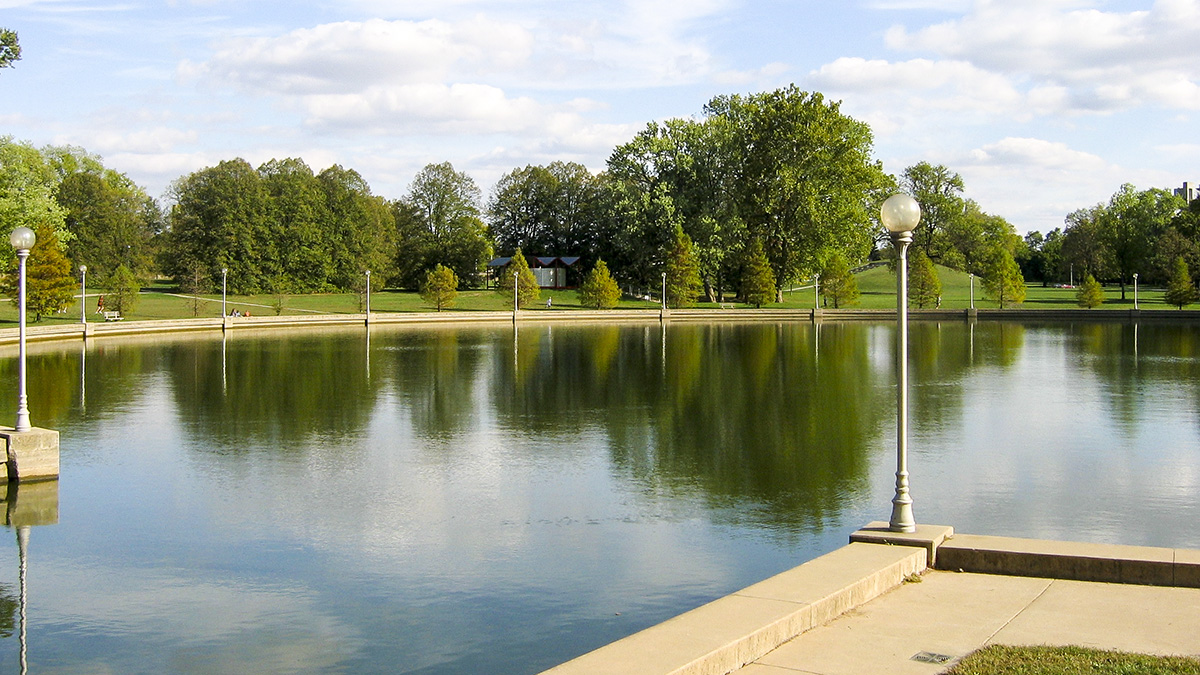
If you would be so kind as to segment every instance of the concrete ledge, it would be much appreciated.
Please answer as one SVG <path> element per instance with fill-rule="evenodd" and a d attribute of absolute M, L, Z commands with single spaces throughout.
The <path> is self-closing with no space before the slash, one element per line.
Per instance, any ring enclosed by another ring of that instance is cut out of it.
<path fill-rule="evenodd" d="M 901 546 L 918 546 L 926 549 L 930 567 L 936 567 L 937 551 L 944 541 L 954 537 L 953 527 L 934 525 L 917 525 L 916 531 L 911 533 L 893 532 L 889 530 L 889 522 L 875 521 L 850 535 L 850 542 L 881 544 Z"/>
<path fill-rule="evenodd" d="M 900 585 L 907 576 L 926 569 L 926 549 L 915 547 L 892 547 L 853 543 L 827 555 L 589 653 L 545 672 L 555 675 L 611 675 L 631 673 L 674 675 L 723 675 L 752 662 L 796 636 L 878 596 Z"/>
<path fill-rule="evenodd" d="M 18 432 L 13 427 L 0 427 L 0 438 L 5 439 L 7 472 L 4 480 L 9 481 L 41 480 L 57 478 L 59 474 L 59 432 L 55 430 L 35 428 L 25 432 Z"/>
<path fill-rule="evenodd" d="M 1200 587 L 1200 551 L 1074 542 L 1050 541 L 976 535 L 959 535 L 939 546 L 935 568 L 943 570 L 1115 583 L 1167 586 Z"/>

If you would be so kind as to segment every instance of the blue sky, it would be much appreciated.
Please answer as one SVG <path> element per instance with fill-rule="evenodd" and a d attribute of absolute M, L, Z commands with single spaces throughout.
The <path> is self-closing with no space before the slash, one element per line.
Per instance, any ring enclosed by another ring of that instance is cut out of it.
<path fill-rule="evenodd" d="M 873 126 L 877 159 L 894 175 L 919 160 L 945 164 L 965 177 L 967 195 L 1024 231 L 1060 227 L 1067 212 L 1105 200 L 1123 184 L 1172 188 L 1200 177 L 1200 0 L 1119 1 L 1033 0 L 765 0 L 554 2 L 538 0 L 262 0 L 0 0 L 0 25 L 19 32 L 24 57 L 13 69 L 0 70 L 0 133 L 35 143 L 81 145 L 161 198 L 174 178 L 237 156 L 256 165 L 272 158 L 301 157 L 317 171 L 335 163 L 360 171 L 378 195 L 397 198 L 426 163 L 448 161 L 471 174 L 485 191 L 511 168 L 557 160 L 577 161 L 600 171 L 610 151 L 653 120 L 695 116 L 714 95 L 771 90 L 791 83 L 842 102 L 842 111 Z"/>

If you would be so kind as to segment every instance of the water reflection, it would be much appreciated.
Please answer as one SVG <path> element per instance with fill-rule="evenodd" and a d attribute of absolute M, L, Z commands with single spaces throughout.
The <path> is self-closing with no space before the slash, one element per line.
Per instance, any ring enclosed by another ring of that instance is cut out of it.
<path fill-rule="evenodd" d="M 0 486 L 4 494 L 5 514 L 5 526 L 15 530 L 18 550 L 18 596 L 14 599 L 9 588 L 0 583 L 0 638 L 12 637 L 14 622 L 17 626 L 19 659 L 19 672 L 24 675 L 28 672 L 28 586 L 27 582 L 28 554 L 32 528 L 36 526 L 55 525 L 58 521 L 58 480 L 22 483 L 10 482 Z"/>
<path fill-rule="evenodd" d="M 310 332 L 200 334 L 139 342 L 92 340 L 89 348 L 38 346 L 30 361 L 32 403 L 63 433 L 63 504 L 71 522 L 34 530 L 34 666 L 61 671 L 275 671 L 303 661 L 310 672 L 422 672 L 529 673 L 746 585 L 843 543 L 846 532 L 889 513 L 894 471 L 894 327 L 888 323 L 546 325 L 528 321 L 517 325 L 416 329 L 391 326 Z M 973 532 L 1200 547 L 1200 427 L 1200 343 L 1190 326 L 1102 324 L 1030 326 L 995 322 L 913 323 L 911 337 L 913 493 L 921 519 Z M 0 636 L 0 659 L 16 665 L 20 583 L 14 567 L 0 570 Z M 10 528 L 26 507 L 39 511 L 23 487 L 8 507 Z M 6 537 L 0 549 L 15 560 L 18 542 Z M 0 410 L 14 409 L 13 393 L 0 391 Z"/>

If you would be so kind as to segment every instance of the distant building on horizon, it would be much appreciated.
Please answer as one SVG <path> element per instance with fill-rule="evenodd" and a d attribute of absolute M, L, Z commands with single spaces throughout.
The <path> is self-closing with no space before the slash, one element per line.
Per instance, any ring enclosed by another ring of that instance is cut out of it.
<path fill-rule="evenodd" d="M 1188 204 L 1200 197 L 1200 188 L 1197 184 L 1185 181 L 1182 185 L 1182 188 L 1173 190 L 1175 195 L 1183 198 Z"/>

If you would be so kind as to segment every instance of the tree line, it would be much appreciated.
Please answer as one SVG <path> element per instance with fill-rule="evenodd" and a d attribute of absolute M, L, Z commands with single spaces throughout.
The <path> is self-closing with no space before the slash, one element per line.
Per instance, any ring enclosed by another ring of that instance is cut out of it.
<path fill-rule="evenodd" d="M 0 137 L 0 215 L 9 225 L 30 224 L 45 230 L 66 256 L 59 267 L 69 275 L 81 264 L 102 281 L 124 269 L 122 280 L 166 275 L 188 292 L 214 292 L 224 279 L 234 294 L 350 291 L 364 286 L 368 269 L 374 284 L 418 290 L 436 276 L 437 289 L 483 286 L 486 263 L 494 256 L 580 256 L 589 271 L 602 263 L 606 305 L 611 281 L 627 292 L 656 292 L 665 275 L 667 299 L 674 306 L 733 297 L 758 305 L 782 300 L 784 290 L 820 277 L 835 304 L 854 302 L 850 266 L 895 255 L 878 222 L 878 205 L 898 189 L 916 197 L 924 214 L 912 244 L 914 302 L 935 304 L 940 293 L 934 263 L 984 277 L 986 289 L 1003 304 L 1022 301 L 1025 278 L 1051 283 L 1071 271 L 1125 284 L 1140 269 L 1145 280 L 1164 278 L 1175 256 L 1200 266 L 1200 203 L 1188 206 L 1165 190 L 1138 191 L 1126 185 L 1107 203 L 1069 214 L 1066 228 L 1020 238 L 1011 224 L 964 197 L 963 178 L 948 167 L 921 162 L 891 177 L 873 157 L 873 137 L 869 126 L 842 113 L 839 104 L 793 86 L 769 92 L 714 97 L 696 117 L 654 122 L 612 152 L 600 173 L 569 161 L 513 169 L 498 180 L 486 201 L 473 179 L 446 162 L 425 166 L 397 200 L 375 195 L 359 172 L 337 165 L 315 172 L 299 158 L 273 159 L 255 168 L 241 158 L 224 161 L 175 180 L 162 207 L 130 180 L 78 147 L 33 146 Z M 444 290 L 429 295 L 442 308 Z"/>

